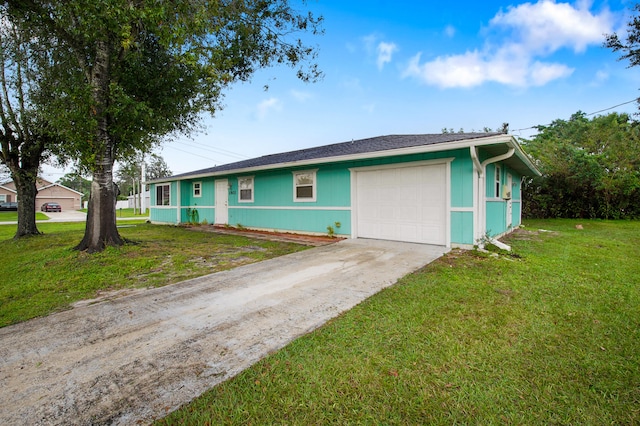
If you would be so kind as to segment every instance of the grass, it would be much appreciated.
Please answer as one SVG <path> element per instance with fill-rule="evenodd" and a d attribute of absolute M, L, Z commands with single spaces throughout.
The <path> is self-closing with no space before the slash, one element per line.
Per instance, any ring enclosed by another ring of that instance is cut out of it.
<path fill-rule="evenodd" d="M 18 214 L 17 211 L 3 211 L 1 212 L 0 213 L 0 222 L 17 222 L 18 218 Z M 36 212 L 36 220 L 49 220 L 49 217 L 42 213 L 38 212 Z"/>
<path fill-rule="evenodd" d="M 94 298 L 102 292 L 127 288 L 156 287 L 274 257 L 303 249 L 300 245 L 256 240 L 241 236 L 215 234 L 208 232 L 199 232 L 179 227 L 162 226 L 147 224 L 142 221 L 127 221 L 126 226 L 119 229 L 121 235 L 132 242 L 120 248 L 110 248 L 99 254 L 89 255 L 71 249 L 82 239 L 85 223 L 42 223 L 37 226 L 44 235 L 13 241 L 16 225 L 0 225 L 0 250 L 3 254 L 0 266 L 0 327 L 65 309 L 78 300 Z"/>
<path fill-rule="evenodd" d="M 159 425 L 260 424 L 378 424 L 382 425 L 419 424 L 571 424 L 575 425 L 640 424 L 640 233 L 640 222 L 560 221 L 531 221 L 510 239 L 515 255 L 494 257 L 476 252 L 454 251 L 371 298 L 312 333 L 291 344 L 161 420 Z"/>

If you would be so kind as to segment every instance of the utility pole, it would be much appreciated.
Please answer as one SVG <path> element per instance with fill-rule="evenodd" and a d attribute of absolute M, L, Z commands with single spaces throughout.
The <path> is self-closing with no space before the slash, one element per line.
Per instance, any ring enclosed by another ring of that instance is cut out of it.
<path fill-rule="evenodd" d="M 141 172 L 140 191 L 141 195 L 140 202 L 141 214 L 145 214 L 147 206 L 146 205 L 146 163 L 143 155 L 141 167 Z"/>

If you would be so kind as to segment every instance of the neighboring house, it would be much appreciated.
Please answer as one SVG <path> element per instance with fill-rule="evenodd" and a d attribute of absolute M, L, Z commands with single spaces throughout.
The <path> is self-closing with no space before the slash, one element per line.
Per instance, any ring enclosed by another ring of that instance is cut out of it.
<path fill-rule="evenodd" d="M 63 211 L 68 210 L 77 210 L 81 209 L 81 199 L 83 194 L 60 184 L 50 182 L 39 177 L 36 182 L 37 191 L 36 200 L 36 210 L 39 210 L 42 204 L 49 202 L 55 202 L 61 205 Z M 12 197 L 5 201 L 17 201 L 17 194 L 15 185 L 13 181 L 9 181 L 0 185 L 0 201 L 3 194 L 7 197 Z"/>
<path fill-rule="evenodd" d="M 329 233 L 354 238 L 370 238 L 462 247 L 472 246 L 485 236 L 500 236 L 521 224 L 521 177 L 541 174 L 511 135 L 492 133 L 451 134 L 395 135 L 377 137 L 265 156 L 151 181 L 151 222 L 172 224 L 189 222 L 195 209 L 199 221 L 258 229 L 305 233 Z"/>
<path fill-rule="evenodd" d="M 7 183 L 3 183 L 1 184 L 0 185 L 0 203 L 11 202 L 15 202 L 17 198 L 17 192 L 12 188 L 7 186 L 6 187 Z"/>

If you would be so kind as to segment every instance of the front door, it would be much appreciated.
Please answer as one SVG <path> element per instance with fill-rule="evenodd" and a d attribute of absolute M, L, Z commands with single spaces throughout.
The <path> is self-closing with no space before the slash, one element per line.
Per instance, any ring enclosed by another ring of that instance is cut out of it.
<path fill-rule="evenodd" d="M 215 224 L 222 224 L 220 225 L 228 224 L 228 180 L 224 179 L 225 180 L 215 180 Z"/>

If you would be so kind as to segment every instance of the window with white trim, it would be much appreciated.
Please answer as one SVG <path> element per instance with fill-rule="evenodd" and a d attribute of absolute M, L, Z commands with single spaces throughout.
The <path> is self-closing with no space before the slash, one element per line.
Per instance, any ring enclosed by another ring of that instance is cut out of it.
<path fill-rule="evenodd" d="M 246 177 L 242 177 L 238 178 L 238 202 L 243 203 L 254 202 L 254 176 L 248 176 Z"/>
<path fill-rule="evenodd" d="M 198 198 L 202 196 L 202 182 L 193 182 L 193 196 L 194 198 Z"/>
<path fill-rule="evenodd" d="M 6 194 L 0 194 L 0 203 L 2 203 L 6 202 Z"/>
<path fill-rule="evenodd" d="M 293 172 L 294 186 L 294 202 L 312 202 L 316 201 L 316 176 L 317 168 L 316 170 L 312 170 Z"/>
<path fill-rule="evenodd" d="M 500 166 L 496 165 L 495 168 L 495 197 L 500 198 L 501 196 L 501 170 Z"/>
<path fill-rule="evenodd" d="M 164 184 L 162 185 L 156 185 L 156 195 L 155 206 L 170 206 L 170 184 Z"/>

